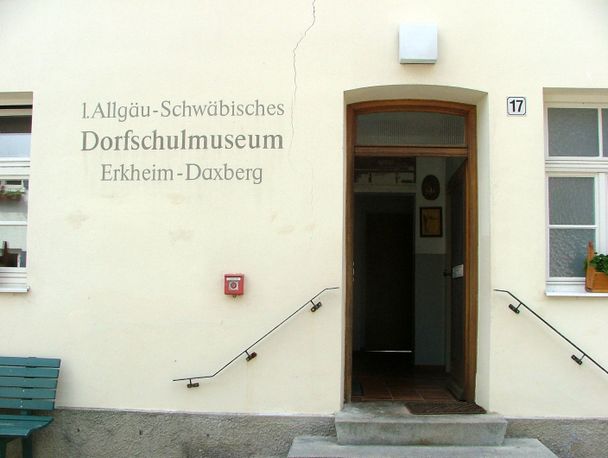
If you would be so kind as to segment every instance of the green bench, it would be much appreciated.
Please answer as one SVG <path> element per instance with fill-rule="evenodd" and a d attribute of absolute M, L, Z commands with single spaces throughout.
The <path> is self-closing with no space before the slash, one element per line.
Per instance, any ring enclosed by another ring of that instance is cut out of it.
<path fill-rule="evenodd" d="M 53 421 L 53 417 L 47 416 L 31 415 L 34 410 L 50 411 L 54 409 L 57 382 L 61 360 L 53 358 L 38 358 L 0 357 L 0 458 L 5 458 L 7 443 L 15 439 L 22 439 L 23 458 L 32 458 L 32 449 L 31 434 L 35 431 L 47 426 Z"/>

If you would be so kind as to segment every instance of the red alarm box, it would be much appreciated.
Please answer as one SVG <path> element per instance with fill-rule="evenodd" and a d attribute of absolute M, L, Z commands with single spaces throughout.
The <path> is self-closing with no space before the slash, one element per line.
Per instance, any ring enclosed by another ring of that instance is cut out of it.
<path fill-rule="evenodd" d="M 224 293 L 227 295 L 231 295 L 235 296 L 244 294 L 244 274 L 224 274 Z"/>

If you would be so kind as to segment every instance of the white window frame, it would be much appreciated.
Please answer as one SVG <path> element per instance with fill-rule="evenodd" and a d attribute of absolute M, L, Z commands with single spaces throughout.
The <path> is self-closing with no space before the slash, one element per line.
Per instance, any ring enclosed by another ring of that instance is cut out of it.
<path fill-rule="evenodd" d="M 21 293 L 29 291 L 29 287 L 27 283 L 27 263 L 25 267 L 4 267 L 0 266 L 0 292 Z M 30 172 L 30 157 L 22 158 L 0 157 L 0 180 L 29 180 Z M 32 115 L 32 108 L 4 108 L 0 104 L 0 116 L 15 116 Z M 28 226 L 28 220 L 24 221 L 0 221 L 0 226 Z"/>
<path fill-rule="evenodd" d="M 550 277 L 550 229 L 564 227 L 575 229 L 595 229 L 596 237 L 594 242 L 595 250 L 604 253 L 608 252 L 608 157 L 603 156 L 603 142 L 608 141 L 608 138 L 602 138 L 602 109 L 608 110 L 608 100 L 604 103 L 580 102 L 566 101 L 562 102 L 552 101 L 545 103 L 544 118 L 545 138 L 546 210 L 546 295 L 584 296 L 608 296 L 608 294 L 589 293 L 585 291 L 585 277 Z M 594 157 L 567 156 L 549 157 L 548 126 L 548 108 L 592 108 L 598 110 L 598 133 L 599 137 L 598 148 L 599 155 Z M 595 225 L 551 225 L 549 218 L 549 177 L 594 177 L 595 189 Z"/>

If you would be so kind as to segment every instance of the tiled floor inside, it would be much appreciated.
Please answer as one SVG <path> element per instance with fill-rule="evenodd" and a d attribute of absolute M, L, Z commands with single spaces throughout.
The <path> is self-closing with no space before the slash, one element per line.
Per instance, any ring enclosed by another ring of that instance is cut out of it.
<path fill-rule="evenodd" d="M 408 355 L 368 353 L 356 353 L 353 357 L 353 382 L 352 401 L 378 401 L 382 400 L 389 401 L 452 401 L 456 399 L 447 389 L 447 376 L 442 367 L 415 367 L 408 360 Z"/>

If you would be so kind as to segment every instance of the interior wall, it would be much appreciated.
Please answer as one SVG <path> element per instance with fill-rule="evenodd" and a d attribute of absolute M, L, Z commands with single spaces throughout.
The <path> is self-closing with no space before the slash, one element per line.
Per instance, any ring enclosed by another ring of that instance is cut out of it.
<path fill-rule="evenodd" d="M 444 285 L 447 279 L 443 275 L 446 259 L 445 214 L 445 196 L 446 186 L 445 173 L 445 158 L 417 158 L 416 208 L 416 225 L 415 314 L 416 325 L 415 348 L 415 365 L 432 365 L 441 366 L 445 364 L 445 355 L 446 299 Z M 442 237 L 420 237 L 420 211 L 421 207 L 442 207 Z M 421 189 L 422 180 L 428 175 L 434 175 L 439 179 L 440 191 L 438 198 L 431 201 L 424 198 Z"/>

